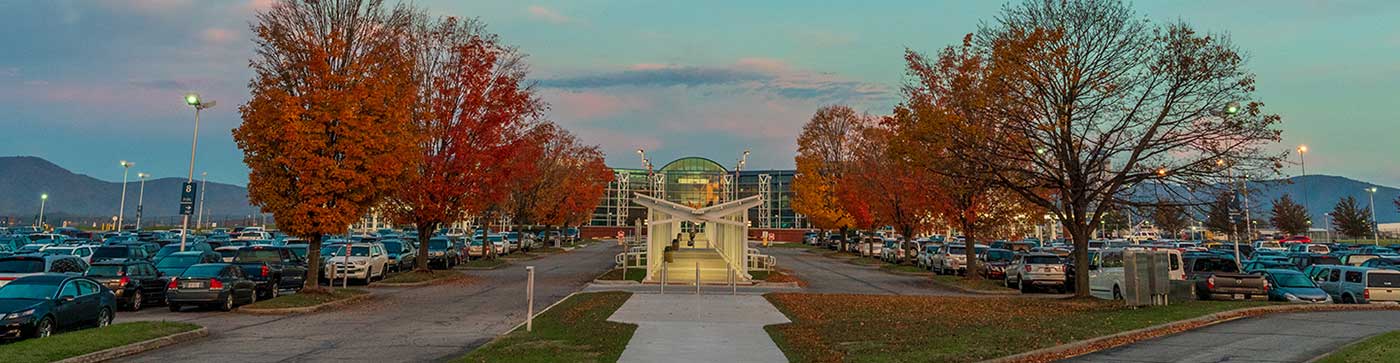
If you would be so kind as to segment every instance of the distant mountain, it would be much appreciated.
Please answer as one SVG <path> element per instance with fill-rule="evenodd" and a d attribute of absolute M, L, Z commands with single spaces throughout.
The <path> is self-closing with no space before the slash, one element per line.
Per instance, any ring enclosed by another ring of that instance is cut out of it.
<path fill-rule="evenodd" d="M 121 181 L 111 182 L 76 173 L 37 157 L 19 156 L 15 157 L 0 157 L 0 218 L 8 217 L 18 219 L 15 223 L 31 223 L 40 206 L 40 195 L 46 193 L 50 195 L 45 207 L 46 221 L 57 222 L 59 218 L 81 221 L 107 220 L 116 215 L 121 195 Z M 143 224 L 178 224 L 180 188 L 185 178 L 161 178 L 146 180 Z M 207 220 L 215 220 L 211 216 L 242 217 L 255 213 L 256 209 L 248 203 L 246 187 L 210 182 L 206 186 L 205 215 Z M 134 223 L 140 184 L 133 170 L 127 185 L 127 194 L 125 220 L 127 224 Z"/>
<path fill-rule="evenodd" d="M 1394 202 L 1400 195 L 1400 189 L 1365 182 L 1339 176 L 1321 175 L 1308 175 L 1273 181 L 1250 183 L 1251 195 L 1251 210 L 1265 213 L 1261 219 L 1267 219 L 1273 201 L 1288 193 L 1294 200 L 1307 207 L 1314 221 L 1315 226 L 1322 227 L 1325 222 L 1323 214 L 1331 212 L 1340 199 L 1349 196 L 1355 197 L 1361 207 L 1369 209 L 1371 196 L 1365 189 L 1375 186 L 1378 190 L 1375 194 L 1375 205 L 1376 218 L 1380 223 L 1400 222 L 1400 214 Z"/>

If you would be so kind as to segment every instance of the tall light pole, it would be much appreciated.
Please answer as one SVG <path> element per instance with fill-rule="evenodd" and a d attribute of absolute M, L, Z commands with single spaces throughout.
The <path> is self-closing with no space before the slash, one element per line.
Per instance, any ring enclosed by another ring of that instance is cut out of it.
<path fill-rule="evenodd" d="M 1375 245 L 1379 246 L 1378 229 L 1378 221 L 1376 220 L 1376 216 L 1374 198 L 1375 193 L 1379 190 L 1375 186 L 1365 189 L 1370 195 L 1371 223 L 1373 228 L 1373 240 Z"/>
<path fill-rule="evenodd" d="M 1328 213 L 1324 213 L 1325 221 L 1327 241 L 1329 243 L 1333 242 L 1330 231 L 1331 227 L 1330 222 L 1330 212 Z"/>
<path fill-rule="evenodd" d="M 39 216 L 37 222 L 37 226 L 40 230 L 44 230 L 44 215 L 47 198 L 48 200 L 48 195 L 45 193 L 41 195 L 41 206 L 39 212 Z"/>
<path fill-rule="evenodd" d="M 201 100 L 200 96 L 196 93 L 190 93 L 185 96 L 186 104 L 195 108 L 194 123 L 194 128 L 187 179 L 187 183 L 193 183 L 193 169 L 197 147 L 200 111 L 216 106 L 216 101 L 209 101 Z M 180 248 L 181 252 L 185 251 L 187 242 L 189 214 L 182 212 L 182 222 Z"/>
<path fill-rule="evenodd" d="M 740 182 L 740 172 L 742 168 L 746 165 L 747 158 L 750 154 L 750 149 L 746 148 L 741 157 L 735 169 L 733 196 L 732 200 L 738 200 L 740 196 L 739 190 Z"/>
<path fill-rule="evenodd" d="M 121 231 L 124 220 L 124 205 L 129 168 L 135 164 L 122 159 L 119 163 L 124 168 L 121 196 L 119 204 L 119 212 L 115 229 L 117 232 Z"/>
<path fill-rule="evenodd" d="M 1304 144 L 1297 147 L 1297 151 L 1300 159 L 1301 175 L 1303 178 L 1307 175 L 1306 170 L 1305 155 L 1309 150 L 1307 145 Z M 1302 179 L 1301 182 L 1303 190 L 1302 200 L 1306 213 L 1309 217 L 1311 221 L 1311 216 L 1308 199 L 1309 193 L 1308 187 L 1306 179 Z M 1309 229 L 1311 226 L 1309 223 Z"/>
<path fill-rule="evenodd" d="M 207 172 L 201 172 L 201 180 L 199 202 L 199 208 L 196 226 L 196 230 L 202 229 L 202 220 L 204 212 L 204 204 L 205 196 L 207 192 L 205 188 L 207 184 Z"/>
<path fill-rule="evenodd" d="M 145 181 L 149 174 L 138 172 L 138 179 L 140 180 L 140 184 L 138 196 L 138 203 L 136 213 L 136 220 L 135 229 L 139 231 L 141 229 L 143 212 L 144 188 Z"/>

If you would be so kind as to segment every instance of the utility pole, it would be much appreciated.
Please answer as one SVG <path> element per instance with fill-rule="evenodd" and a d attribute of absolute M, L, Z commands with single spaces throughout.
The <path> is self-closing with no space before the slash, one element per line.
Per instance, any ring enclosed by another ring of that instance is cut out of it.
<path fill-rule="evenodd" d="M 188 105 L 195 108 L 194 127 L 188 172 L 187 175 L 187 184 L 193 184 L 193 167 L 194 167 L 198 136 L 200 111 L 215 106 L 216 102 L 212 101 L 205 102 L 201 100 L 198 94 L 190 93 L 185 96 L 185 100 Z M 182 221 L 180 247 L 181 252 L 185 252 L 188 236 L 188 225 L 190 214 L 184 210 L 182 205 Z"/>
<path fill-rule="evenodd" d="M 140 181 L 140 186 L 138 196 L 138 201 L 136 213 L 136 219 L 135 230 L 141 230 L 143 211 L 144 190 L 145 178 L 150 175 L 142 172 L 138 172 L 138 177 Z"/>
<path fill-rule="evenodd" d="M 196 230 L 201 229 L 203 225 L 202 222 L 204 211 L 205 196 L 207 192 L 206 188 L 207 184 L 207 172 L 201 172 L 201 183 L 200 187 L 199 208 L 196 226 Z"/>

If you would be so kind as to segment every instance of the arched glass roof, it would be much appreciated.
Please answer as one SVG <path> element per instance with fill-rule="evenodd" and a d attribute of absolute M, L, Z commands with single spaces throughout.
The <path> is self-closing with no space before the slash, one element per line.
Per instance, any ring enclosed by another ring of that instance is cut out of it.
<path fill-rule="evenodd" d="M 700 157 L 686 157 L 669 162 L 658 171 L 667 173 L 672 172 L 711 172 L 724 173 L 728 171 L 719 164 L 709 159 Z"/>

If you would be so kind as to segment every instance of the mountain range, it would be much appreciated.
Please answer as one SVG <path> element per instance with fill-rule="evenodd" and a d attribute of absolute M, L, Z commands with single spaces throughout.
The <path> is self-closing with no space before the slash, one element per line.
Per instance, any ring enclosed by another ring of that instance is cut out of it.
<path fill-rule="evenodd" d="M 39 157 L 25 156 L 0 157 L 0 224 L 9 219 L 11 223 L 30 224 L 36 217 L 41 204 L 40 195 L 47 194 L 49 199 L 44 203 L 45 219 L 50 224 L 56 224 L 60 221 L 71 221 L 84 224 L 95 222 L 110 222 L 110 218 L 116 215 L 120 205 L 122 182 L 101 180 L 84 174 L 77 174 Z M 178 225 L 180 189 L 186 178 L 166 177 L 146 180 L 145 185 L 143 225 Z M 256 213 L 257 208 L 248 203 L 246 187 L 210 182 L 206 185 L 204 210 L 206 221 L 241 219 Z M 134 224 L 140 191 L 140 182 L 133 171 L 127 183 L 124 224 Z"/>
<path fill-rule="evenodd" d="M 1263 212 L 1262 216 L 1257 215 L 1253 218 L 1267 220 L 1274 201 L 1287 193 L 1298 203 L 1306 207 L 1317 226 L 1321 227 L 1324 222 L 1324 213 L 1331 212 L 1340 200 L 1348 196 L 1354 197 L 1362 208 L 1370 209 L 1371 194 L 1366 190 L 1374 186 L 1377 190 L 1374 196 L 1376 219 L 1381 223 L 1400 222 L 1400 213 L 1395 202 L 1400 195 L 1400 189 L 1356 180 L 1340 176 L 1322 175 L 1305 175 L 1280 180 L 1249 183 L 1251 210 L 1257 212 Z"/>

